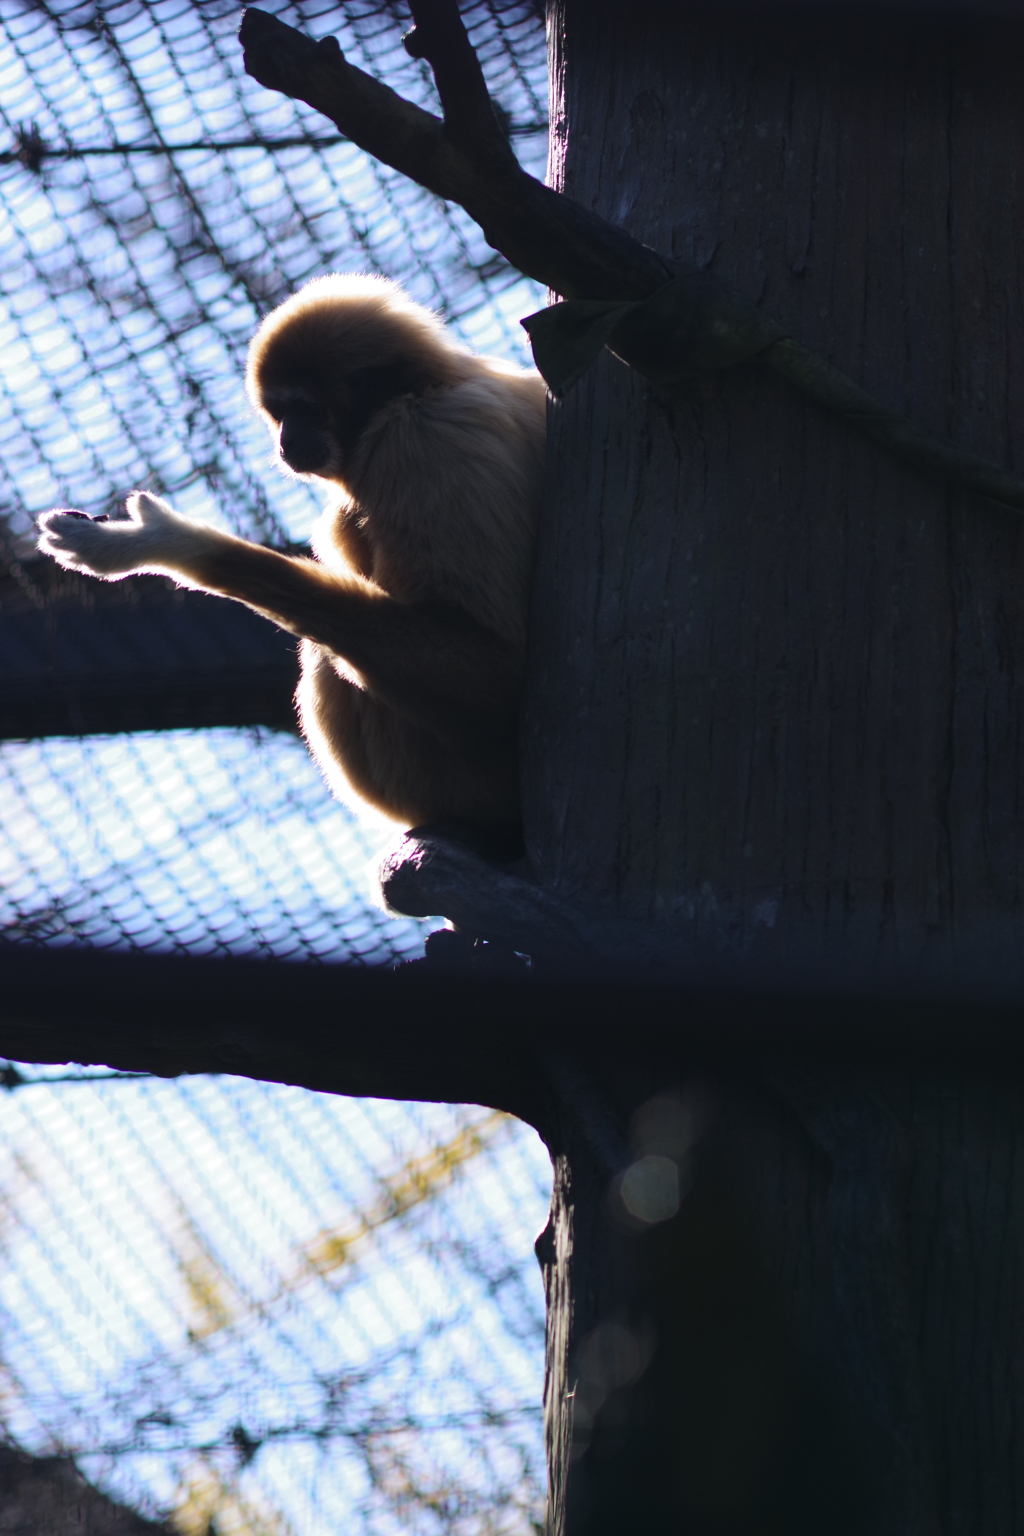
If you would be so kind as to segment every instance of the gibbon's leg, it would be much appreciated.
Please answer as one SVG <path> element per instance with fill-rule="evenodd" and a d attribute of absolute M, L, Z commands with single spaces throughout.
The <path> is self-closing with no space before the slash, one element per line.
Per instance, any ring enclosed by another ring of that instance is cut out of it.
<path fill-rule="evenodd" d="M 517 756 L 507 742 L 494 743 L 493 734 L 469 745 L 451 741 L 402 714 L 337 673 L 331 658 L 308 640 L 302 644 L 302 677 L 295 697 L 306 740 L 334 792 L 344 801 L 354 794 L 408 826 L 438 823 L 515 824 L 518 833 L 519 799 Z"/>
<path fill-rule="evenodd" d="M 137 572 L 167 574 L 190 587 L 241 601 L 287 630 L 344 659 L 357 670 L 372 693 L 393 708 L 449 737 L 476 737 L 482 731 L 512 740 L 516 728 L 522 664 L 518 650 L 458 610 L 435 605 L 401 603 L 356 578 L 339 578 L 312 561 L 282 555 L 182 517 L 150 493 L 137 492 L 128 499 L 129 520 L 99 522 L 57 509 L 41 516 L 39 548 L 67 568 L 111 579 Z"/>

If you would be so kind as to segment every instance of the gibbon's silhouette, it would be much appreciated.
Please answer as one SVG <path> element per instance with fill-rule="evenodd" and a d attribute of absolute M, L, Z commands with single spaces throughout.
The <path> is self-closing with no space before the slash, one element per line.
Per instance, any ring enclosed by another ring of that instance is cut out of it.
<path fill-rule="evenodd" d="M 147 491 L 129 496 L 126 520 L 94 521 L 79 513 L 56 509 L 41 516 L 39 547 L 68 568 L 112 580 L 137 572 L 163 573 L 182 585 L 239 600 L 301 638 L 301 678 L 296 696 L 303 732 L 331 787 L 344 798 L 353 792 L 400 822 L 516 823 L 520 812 L 516 744 L 530 574 L 544 468 L 546 388 L 538 374 L 469 351 L 452 340 L 440 321 L 383 278 L 333 275 L 312 281 L 267 317 L 251 342 L 247 374 L 248 394 L 277 442 L 278 460 L 287 473 L 325 483 L 331 499 L 311 538 L 316 559 L 289 557 L 185 518 Z"/>

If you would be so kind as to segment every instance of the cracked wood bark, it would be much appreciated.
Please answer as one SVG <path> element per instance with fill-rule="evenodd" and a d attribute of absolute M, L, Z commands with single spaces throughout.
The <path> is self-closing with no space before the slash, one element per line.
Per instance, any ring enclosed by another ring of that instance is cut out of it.
<path fill-rule="evenodd" d="M 1024 538 L 1018 521 L 900 467 L 752 364 L 669 410 L 637 376 L 607 356 L 551 414 L 553 501 L 540 561 L 525 774 L 532 859 L 549 887 L 625 916 L 694 931 L 711 947 L 757 944 L 858 956 L 868 965 L 897 950 L 910 966 L 1003 929 L 1007 951 L 1021 948 L 1024 826 L 1019 815 L 1021 688 L 1015 661 L 1024 631 Z M 712 20 L 698 7 L 658 24 L 650 7 L 602 27 L 601 7 L 567 24 L 564 187 L 647 242 L 703 262 L 767 304 L 783 323 L 890 404 L 1008 465 L 1024 463 L 1024 356 L 1019 254 L 1022 194 L 1015 169 L 1024 123 L 1012 62 L 1020 36 L 995 24 L 804 15 Z"/>
<path fill-rule="evenodd" d="M 898 465 L 753 364 L 669 402 L 607 355 L 550 414 L 550 504 L 539 555 L 523 743 L 529 856 L 547 890 L 599 916 L 657 925 L 693 955 L 766 960 L 797 989 L 823 967 L 897 995 L 953 973 L 1019 990 L 1022 983 L 1024 543 L 1018 522 Z M 585 1055 L 584 1087 L 544 1129 L 558 1170 L 551 1221 L 538 1246 L 550 1298 L 547 1415 L 553 1533 L 592 1536 L 635 1530 L 1007 1533 L 1021 1529 L 1024 1239 L 1023 1088 L 1013 1076 L 947 1073 L 923 1056 L 917 1072 L 751 1072 L 689 1079 L 679 1057 L 638 1050 L 625 1027 L 621 1047 Z M 611 6 L 592 0 L 550 0 L 555 182 L 638 238 L 718 272 L 888 405 L 1010 468 L 1024 465 L 1024 314 L 1020 249 L 1024 100 L 1016 78 L 1024 34 L 1018 22 L 855 7 Z M 704 1132 L 677 1161 L 686 1194 L 676 1216 L 641 1229 L 624 1225 L 599 1113 L 622 1141 L 624 1163 L 652 1149 L 637 1129 L 637 1106 L 670 1088 Z"/>

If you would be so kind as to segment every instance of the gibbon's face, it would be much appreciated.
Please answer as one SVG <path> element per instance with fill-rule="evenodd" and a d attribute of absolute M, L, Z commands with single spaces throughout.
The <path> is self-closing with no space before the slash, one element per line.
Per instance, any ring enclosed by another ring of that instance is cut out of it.
<path fill-rule="evenodd" d="M 434 382 L 414 360 L 398 359 L 385 364 L 358 369 L 332 377 L 328 391 L 303 381 L 266 386 L 259 404 L 277 426 L 278 455 L 283 465 L 297 475 L 309 475 L 328 480 L 342 480 L 364 433 L 377 416 L 397 399 L 420 394 Z"/>
<path fill-rule="evenodd" d="M 262 405 L 277 427 L 278 457 L 287 468 L 300 475 L 316 475 L 329 479 L 343 467 L 337 460 L 337 442 L 328 406 L 311 394 L 294 389 L 263 398 Z"/>

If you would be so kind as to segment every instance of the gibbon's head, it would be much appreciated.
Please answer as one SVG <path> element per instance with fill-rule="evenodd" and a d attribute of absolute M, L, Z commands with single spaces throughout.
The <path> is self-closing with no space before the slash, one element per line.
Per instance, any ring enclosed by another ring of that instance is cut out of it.
<path fill-rule="evenodd" d="M 365 428 L 392 399 L 461 382 L 469 354 L 450 339 L 440 319 L 408 298 L 396 283 L 373 276 L 331 275 L 311 281 L 266 317 L 250 344 L 246 379 L 249 396 L 277 439 L 280 460 L 293 473 L 340 480 Z"/>

